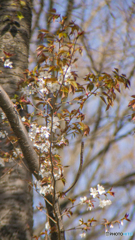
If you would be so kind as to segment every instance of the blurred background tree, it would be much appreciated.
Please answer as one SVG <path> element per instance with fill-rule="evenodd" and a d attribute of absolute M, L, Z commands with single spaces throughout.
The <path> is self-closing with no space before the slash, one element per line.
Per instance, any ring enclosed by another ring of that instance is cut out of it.
<path fill-rule="evenodd" d="M 76 64 L 75 70 L 78 74 L 81 83 L 83 75 L 91 73 L 99 74 L 103 72 L 111 73 L 114 68 L 118 68 L 121 73 L 125 73 L 131 82 L 131 88 L 127 91 L 122 90 L 122 94 L 118 94 L 114 106 L 108 112 L 104 111 L 106 107 L 102 100 L 93 96 L 89 101 L 84 109 L 85 115 L 85 123 L 90 126 L 90 134 L 85 140 L 84 160 L 83 169 L 79 180 L 75 187 L 67 194 L 67 198 L 61 201 L 62 208 L 70 206 L 68 197 L 75 198 L 80 202 L 80 197 L 89 195 L 89 188 L 101 183 L 107 190 L 112 186 L 115 193 L 115 198 L 112 198 L 113 204 L 108 208 L 103 209 L 95 208 L 89 211 L 79 206 L 75 208 L 73 216 L 69 218 L 64 217 L 64 222 L 65 230 L 77 225 L 80 218 L 86 219 L 94 217 L 99 221 L 100 225 L 91 228 L 85 239 L 104 239 L 105 227 L 101 224 L 104 217 L 111 221 L 122 218 L 128 212 L 131 222 L 126 222 L 123 227 L 119 228 L 119 226 L 115 227 L 113 231 L 133 232 L 135 234 L 133 223 L 135 219 L 135 199 L 134 201 L 135 188 L 134 184 L 135 178 L 135 171 L 133 167 L 135 162 L 134 141 L 134 126 L 130 116 L 130 110 L 127 106 L 134 88 L 135 54 L 135 3 L 131 0 L 116 0 L 65 0 L 64 2 L 61 0 L 33 0 L 33 11 L 32 32 L 30 49 L 29 66 L 31 70 L 36 65 L 37 59 L 35 50 L 39 43 L 37 37 L 39 29 L 46 29 L 54 33 L 59 29 L 59 24 L 56 20 L 55 26 L 48 22 L 49 12 L 54 7 L 62 16 L 66 16 L 66 22 L 73 20 L 77 24 L 81 26 L 81 29 L 86 33 L 80 39 L 79 44 L 83 46 L 83 54 Z M 65 188 L 66 190 L 74 180 L 79 166 L 79 160 L 81 136 L 76 139 L 71 137 L 69 146 L 64 149 L 61 154 L 63 165 L 70 165 L 65 171 L 65 176 L 67 180 Z M 35 193 L 35 200 L 34 204 L 35 210 L 35 235 L 39 234 L 44 228 L 45 224 L 44 220 L 45 216 L 42 212 L 36 211 L 36 206 L 43 200 Z M 66 238 L 72 240 L 78 239 L 78 231 L 66 231 Z M 59 191 L 63 187 L 59 184 Z M 133 235 L 130 239 L 134 239 Z M 120 239 L 124 238 L 119 236 Z"/>

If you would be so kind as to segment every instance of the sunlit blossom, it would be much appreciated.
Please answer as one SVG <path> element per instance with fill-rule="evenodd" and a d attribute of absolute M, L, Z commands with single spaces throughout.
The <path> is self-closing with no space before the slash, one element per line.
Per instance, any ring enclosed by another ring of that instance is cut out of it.
<path fill-rule="evenodd" d="M 34 143 L 34 147 L 35 147 L 39 150 L 40 150 L 41 153 L 48 152 L 48 151 L 50 147 L 50 142 L 46 140 L 45 142 L 41 143 Z"/>
<path fill-rule="evenodd" d="M 53 129 L 55 129 L 60 125 L 59 122 L 59 118 L 57 117 L 53 117 Z"/>
<path fill-rule="evenodd" d="M 39 192 L 40 194 L 45 196 L 46 195 L 51 193 L 53 189 L 53 186 L 52 186 L 49 184 L 45 186 L 40 186 Z"/>
<path fill-rule="evenodd" d="M 55 173 L 54 176 L 55 180 L 59 180 L 61 176 L 61 170 L 59 169 L 58 173 Z"/>
<path fill-rule="evenodd" d="M 35 180 L 36 189 L 40 194 L 45 196 L 46 195 L 52 193 L 53 187 L 51 184 L 45 185 L 43 186 L 41 181 L 39 181 Z"/>
<path fill-rule="evenodd" d="M 45 92 L 46 94 L 50 93 L 48 92 L 48 88 L 51 92 L 56 92 L 54 91 L 59 90 L 60 86 L 58 83 L 52 83 L 51 81 L 51 74 L 46 71 L 41 71 L 38 78 L 38 90 L 42 92 Z M 50 81 L 47 80 L 49 80 L 50 78 Z M 45 82 L 46 79 L 47 81 Z"/>
<path fill-rule="evenodd" d="M 5 138 L 8 134 L 5 130 L 4 131 L 0 131 L 0 138 Z"/>
<path fill-rule="evenodd" d="M 3 168 L 5 165 L 4 159 L 0 157 L 0 164 Z"/>
<path fill-rule="evenodd" d="M 5 113 L 3 112 L 1 112 L 1 118 L 3 121 L 6 117 Z"/>
<path fill-rule="evenodd" d="M 81 239 L 82 238 L 86 237 L 86 233 L 84 232 L 80 234 Z"/>
<path fill-rule="evenodd" d="M 40 133 L 41 138 L 45 138 L 43 137 L 48 138 L 50 134 L 47 129 L 48 128 L 44 126 L 42 127 L 41 127 L 40 131 L 41 135 Z"/>
<path fill-rule="evenodd" d="M 62 70 L 63 70 L 63 73 L 59 76 L 58 81 L 61 85 L 63 83 L 65 86 L 69 84 L 67 80 L 69 79 L 73 79 L 73 77 L 71 73 L 71 67 L 65 66 L 64 66 Z"/>
<path fill-rule="evenodd" d="M 98 184 L 97 187 L 99 189 L 97 189 L 100 195 L 103 195 L 101 194 L 105 193 L 104 187 Z"/>
<path fill-rule="evenodd" d="M 87 197 L 85 196 L 83 197 L 81 197 L 80 200 L 80 204 L 82 204 L 86 203 Z"/>
<path fill-rule="evenodd" d="M 23 154 L 22 153 L 22 152 L 20 148 L 15 148 L 15 150 L 13 152 L 13 157 L 17 157 Z"/>
<path fill-rule="evenodd" d="M 88 210 L 90 210 L 91 211 L 93 207 L 92 205 L 88 205 L 87 211 Z"/>
<path fill-rule="evenodd" d="M 8 59 L 6 59 L 4 63 L 4 67 L 7 68 L 13 68 L 13 64 L 12 66 L 13 63 Z"/>
<path fill-rule="evenodd" d="M 90 188 L 90 192 L 92 192 L 89 194 L 93 196 L 94 199 L 98 194 L 98 192 L 96 188 Z"/>
<path fill-rule="evenodd" d="M 21 119 L 23 122 L 27 120 L 25 119 L 27 118 L 23 117 Z"/>
<path fill-rule="evenodd" d="M 50 227 L 49 222 L 46 222 L 45 225 L 45 229 L 48 230 L 49 230 Z"/>
<path fill-rule="evenodd" d="M 35 123 L 32 123 L 30 127 L 30 129 L 29 136 L 31 140 L 35 140 L 36 134 L 39 133 L 40 133 L 40 131 L 38 127 Z"/>
<path fill-rule="evenodd" d="M 111 200 L 101 200 L 100 198 L 100 204 L 99 205 L 102 209 L 104 207 L 112 204 Z"/>
<path fill-rule="evenodd" d="M 46 170 L 45 166 L 42 164 L 41 163 L 40 168 L 39 175 L 43 178 L 47 177 L 47 178 L 51 176 L 51 171 Z"/>
<path fill-rule="evenodd" d="M 59 120 L 59 118 L 55 116 L 53 118 L 53 126 L 52 131 L 55 132 L 55 131 L 58 127 L 60 125 Z M 51 119 L 49 116 L 48 121 L 49 121 L 48 125 L 48 129 L 51 129 Z"/>
<path fill-rule="evenodd" d="M 24 95 L 28 96 L 29 98 L 30 95 L 34 95 L 36 92 L 36 90 L 33 86 L 31 82 L 29 85 L 24 87 L 24 88 L 21 89 L 21 91 L 23 94 Z"/>

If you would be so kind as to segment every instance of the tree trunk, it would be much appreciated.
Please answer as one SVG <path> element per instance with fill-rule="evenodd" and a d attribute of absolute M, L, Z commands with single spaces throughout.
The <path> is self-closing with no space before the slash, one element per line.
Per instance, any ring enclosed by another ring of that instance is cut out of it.
<path fill-rule="evenodd" d="M 17 83 L 24 77 L 23 74 L 24 70 L 28 68 L 28 62 L 29 44 L 31 24 L 31 0 L 24 0 L 25 4 L 21 7 L 19 1 L 4 0 L 0 0 L 0 58 L 1 56 L 0 65 L 0 69 L 3 73 L 0 73 L 0 83 L 6 91 L 11 98 L 13 98 L 14 94 L 19 94 L 16 89 L 17 89 Z M 13 239 L 14 240 L 31 240 L 32 238 L 33 230 L 32 232 L 33 223 L 32 190 L 29 185 L 32 180 L 31 174 L 27 167 L 25 167 L 19 160 L 17 161 L 13 160 L 9 162 L 5 163 L 4 167 L 0 166 L 0 239 L 3 240 Z M 6 139 L 0 139 L 0 149 L 1 155 L 3 151 L 9 152 L 13 146 L 9 143 L 7 143 Z M 14 55 L 8 56 L 13 63 L 13 68 L 4 68 L 4 63 L 3 57 L 5 57 L 5 53 L 9 53 Z M 0 119 L 0 130 L 6 129 L 10 136 L 12 130 L 2 123 L 2 119 Z M 17 15 L 21 16 L 20 14 L 21 12 L 23 17 L 20 21 Z M 10 170 L 9 174 L 6 172 Z"/>

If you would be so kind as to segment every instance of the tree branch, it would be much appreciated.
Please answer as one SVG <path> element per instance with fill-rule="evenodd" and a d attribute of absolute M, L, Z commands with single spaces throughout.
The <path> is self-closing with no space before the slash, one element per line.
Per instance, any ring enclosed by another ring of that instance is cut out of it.
<path fill-rule="evenodd" d="M 65 191 L 62 193 L 65 194 L 68 192 L 74 187 L 78 180 L 80 176 L 82 168 L 83 162 L 83 156 L 84 146 L 84 142 L 82 142 L 81 145 L 80 162 L 80 165 L 75 179 L 71 186 Z"/>
<path fill-rule="evenodd" d="M 26 129 L 22 122 L 20 117 L 14 106 L 14 105 L 5 91 L 0 84 L 0 106 L 6 115 L 9 122 L 14 132 L 18 139 L 19 144 L 30 171 L 34 174 L 37 179 L 38 177 L 39 165 L 39 161 L 38 156 L 34 150 L 31 142 L 28 136 L 28 134 Z"/>

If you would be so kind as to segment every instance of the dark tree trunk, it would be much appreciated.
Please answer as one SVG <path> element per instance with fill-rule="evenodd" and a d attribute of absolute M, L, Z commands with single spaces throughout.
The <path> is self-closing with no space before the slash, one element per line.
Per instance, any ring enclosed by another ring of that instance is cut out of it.
<path fill-rule="evenodd" d="M 28 68 L 28 62 L 29 44 L 31 24 L 31 0 L 24 0 L 26 4 L 22 8 L 19 4 L 19 1 L 4 0 L 0 0 L 0 58 L 1 56 L 0 65 L 0 69 L 3 73 L 0 73 L 0 83 L 12 99 L 15 94 L 19 94 L 16 89 L 17 89 L 17 84 L 23 76 L 24 70 Z M 29 182 L 31 182 L 32 178 L 31 174 L 28 169 L 19 160 L 16 162 L 12 161 L 5 163 L 5 167 L 0 167 L 0 240 L 32 240 L 33 215 L 32 190 L 29 186 Z M 5 57 L 4 51 L 14 55 L 9 58 L 13 63 L 13 68 L 4 68 L 4 64 L 1 57 Z M 5 139 L 0 139 L 0 152 L 4 151 L 8 152 L 12 149 L 12 145 L 7 143 Z M 10 130 L 6 125 L 2 124 L 2 120 L 0 118 L 0 130 L 6 129 L 11 135 Z M 20 21 L 17 16 L 17 11 L 20 15 L 20 11 L 24 18 Z M 5 173 L 9 169 L 11 173 Z M 15 3 L 16 5 L 12 4 Z"/>

